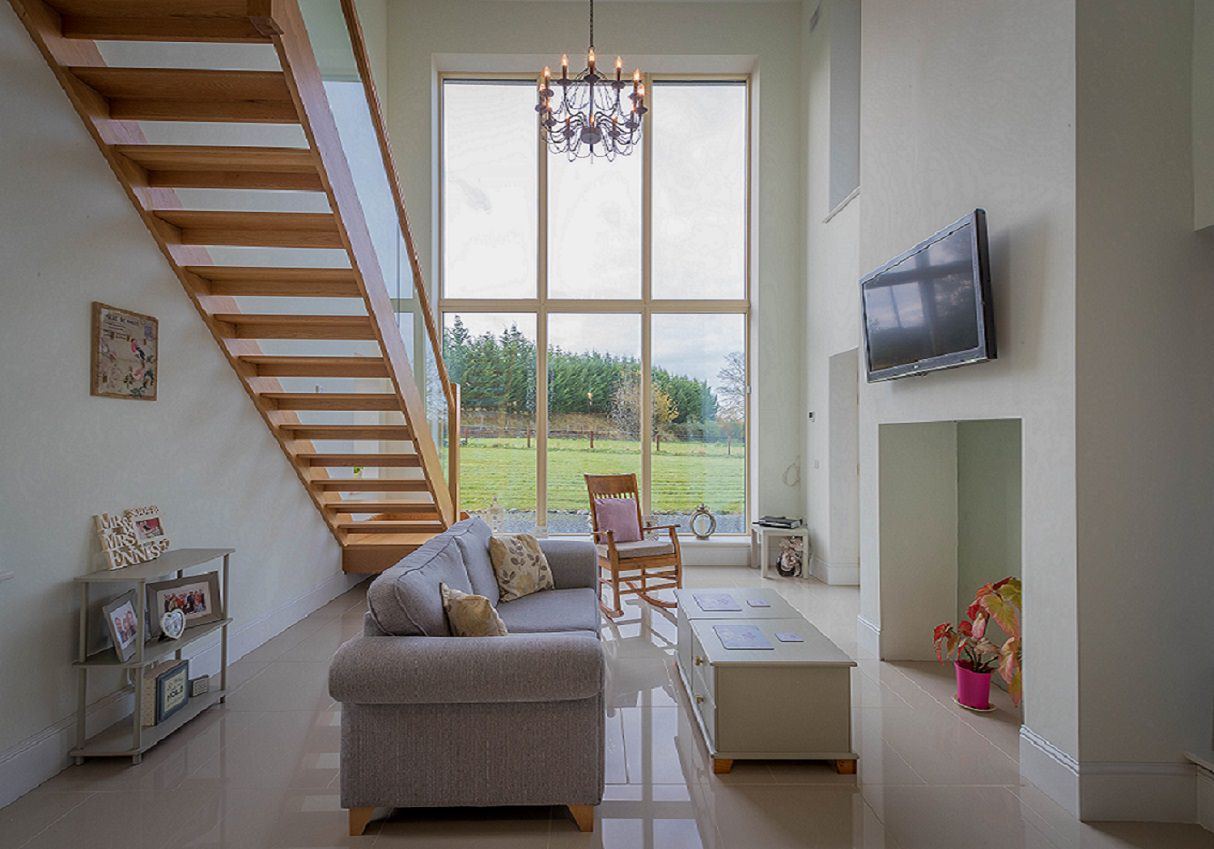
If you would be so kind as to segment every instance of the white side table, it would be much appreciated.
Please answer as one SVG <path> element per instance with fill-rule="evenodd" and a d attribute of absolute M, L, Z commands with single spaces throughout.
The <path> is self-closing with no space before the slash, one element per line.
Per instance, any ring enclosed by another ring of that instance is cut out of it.
<path fill-rule="evenodd" d="M 751 568 L 755 567 L 756 550 L 762 578 L 769 578 L 768 572 L 770 567 L 770 551 L 771 541 L 777 538 L 790 537 L 801 537 L 803 542 L 802 557 L 802 569 L 804 574 L 806 559 L 809 555 L 809 535 L 808 528 L 804 526 L 792 529 L 763 526 L 751 523 Z"/>

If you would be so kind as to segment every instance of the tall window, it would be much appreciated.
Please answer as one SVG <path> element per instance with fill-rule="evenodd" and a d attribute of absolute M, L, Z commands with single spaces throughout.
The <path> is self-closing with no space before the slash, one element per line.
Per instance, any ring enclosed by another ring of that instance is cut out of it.
<path fill-rule="evenodd" d="M 748 86 L 745 80 L 654 79 L 649 84 L 651 112 L 642 149 L 613 161 L 567 161 L 542 149 L 533 110 L 534 80 L 445 79 L 442 84 L 441 243 L 440 307 L 443 313 L 444 355 L 452 379 L 462 385 L 463 425 L 460 474 L 462 507 L 476 513 L 500 506 L 506 529 L 584 534 L 589 528 L 584 474 L 636 473 L 644 512 L 657 523 L 686 525 L 690 514 L 703 502 L 717 517 L 719 533 L 742 533 L 746 529 L 748 242 Z"/>

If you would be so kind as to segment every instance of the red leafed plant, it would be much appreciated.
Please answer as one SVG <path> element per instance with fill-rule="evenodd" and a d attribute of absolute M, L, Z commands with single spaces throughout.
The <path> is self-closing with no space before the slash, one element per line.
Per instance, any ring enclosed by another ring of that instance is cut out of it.
<path fill-rule="evenodd" d="M 967 610 L 967 619 L 955 627 L 950 623 L 943 623 L 934 629 L 934 642 L 938 660 L 955 659 L 960 665 L 976 673 L 989 673 L 997 670 L 1008 686 L 1008 691 L 1015 703 L 1019 703 L 1022 693 L 1021 648 L 1021 621 L 1022 587 L 1019 579 L 1009 577 L 995 583 L 985 585 L 978 590 L 974 601 Z M 993 618 L 1007 637 L 1001 646 L 995 645 L 986 635 L 988 623 Z"/>

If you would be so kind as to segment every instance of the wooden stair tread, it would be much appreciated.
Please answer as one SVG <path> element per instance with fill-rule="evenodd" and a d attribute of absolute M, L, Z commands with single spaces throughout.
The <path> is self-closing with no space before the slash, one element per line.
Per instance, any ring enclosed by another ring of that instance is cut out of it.
<path fill-rule="evenodd" d="M 344 356 L 335 357 L 301 356 L 275 356 L 257 355 L 239 357 L 240 362 L 253 366 L 258 376 L 269 377 L 333 377 L 388 378 L 387 367 L 381 357 L 366 357 Z"/>
<path fill-rule="evenodd" d="M 185 271 L 204 282 L 202 294 L 233 297 L 241 296 L 361 298 L 357 279 L 352 269 L 311 268 L 240 267 L 234 266 L 186 266 Z"/>
<path fill-rule="evenodd" d="M 332 492 L 429 492 L 427 481 L 420 479 L 331 478 L 313 478 L 308 483 L 315 489 Z"/>
<path fill-rule="evenodd" d="M 119 120 L 154 120 L 289 123 L 298 123 L 298 114 L 284 75 L 281 71 L 253 71 L 80 66 L 65 69 L 79 82 L 109 101 L 110 117 Z"/>
<path fill-rule="evenodd" d="M 224 337 L 238 339 L 317 339 L 340 340 L 372 340 L 376 338 L 373 324 L 368 316 L 263 314 L 243 313 L 216 313 L 211 316 L 217 322 Z"/>
<path fill-rule="evenodd" d="M 399 467 L 419 467 L 421 463 L 418 455 L 414 453 L 351 453 L 299 452 L 294 455 L 299 462 L 306 466 L 343 468 L 352 467 L 380 468 Z"/>
<path fill-rule="evenodd" d="M 266 189 L 322 191 L 323 185 L 314 153 L 309 148 L 179 145 L 116 145 L 113 151 L 138 167 L 146 177 L 146 184 L 154 187 Z"/>
<path fill-rule="evenodd" d="M 292 411 L 315 410 L 346 411 L 401 411 L 401 401 L 395 394 L 379 393 L 315 393 L 261 392 L 259 397 L 269 402 L 275 409 Z"/>
<path fill-rule="evenodd" d="M 326 509 L 338 513 L 391 514 L 395 516 L 414 515 L 421 517 L 438 517 L 437 509 L 432 502 L 408 501 L 389 499 L 326 499 L 321 502 Z"/>
<path fill-rule="evenodd" d="M 47 0 L 47 5 L 60 13 L 62 32 L 65 37 L 104 40 L 175 41 L 249 43 L 268 43 L 271 39 L 251 20 L 248 0 L 99 0 Z"/>
<path fill-rule="evenodd" d="M 301 423 L 283 423 L 277 426 L 287 438 L 305 440 L 366 440 L 389 441 L 408 441 L 412 439 L 412 429 L 406 425 L 364 425 L 358 424 L 320 425 Z"/>
<path fill-rule="evenodd" d="M 202 210 L 153 210 L 152 215 L 165 226 L 161 229 L 167 242 L 188 245 L 210 245 L 313 248 L 340 248 L 344 246 L 337 220 L 332 213 L 264 212 Z"/>
<path fill-rule="evenodd" d="M 374 520 L 340 520 L 336 523 L 338 528 L 354 534 L 379 534 L 418 533 L 435 534 L 442 533 L 445 529 L 441 522 L 434 521 L 414 520 L 410 521 L 378 519 Z"/>

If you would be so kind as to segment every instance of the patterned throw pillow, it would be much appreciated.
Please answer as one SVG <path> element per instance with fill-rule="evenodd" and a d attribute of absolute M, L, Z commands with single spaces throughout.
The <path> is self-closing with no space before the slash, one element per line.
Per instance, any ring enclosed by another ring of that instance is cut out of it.
<path fill-rule="evenodd" d="M 528 533 L 493 535 L 490 539 L 490 553 L 495 575 L 500 591 L 500 602 L 508 602 L 541 590 L 553 589 L 555 585 L 550 567 L 535 537 Z"/>
<path fill-rule="evenodd" d="M 440 583 L 440 590 L 444 609 L 447 615 L 452 633 L 459 637 L 488 636 L 505 636 L 509 632 L 487 597 L 466 593 L 449 587 L 444 583 Z"/>

